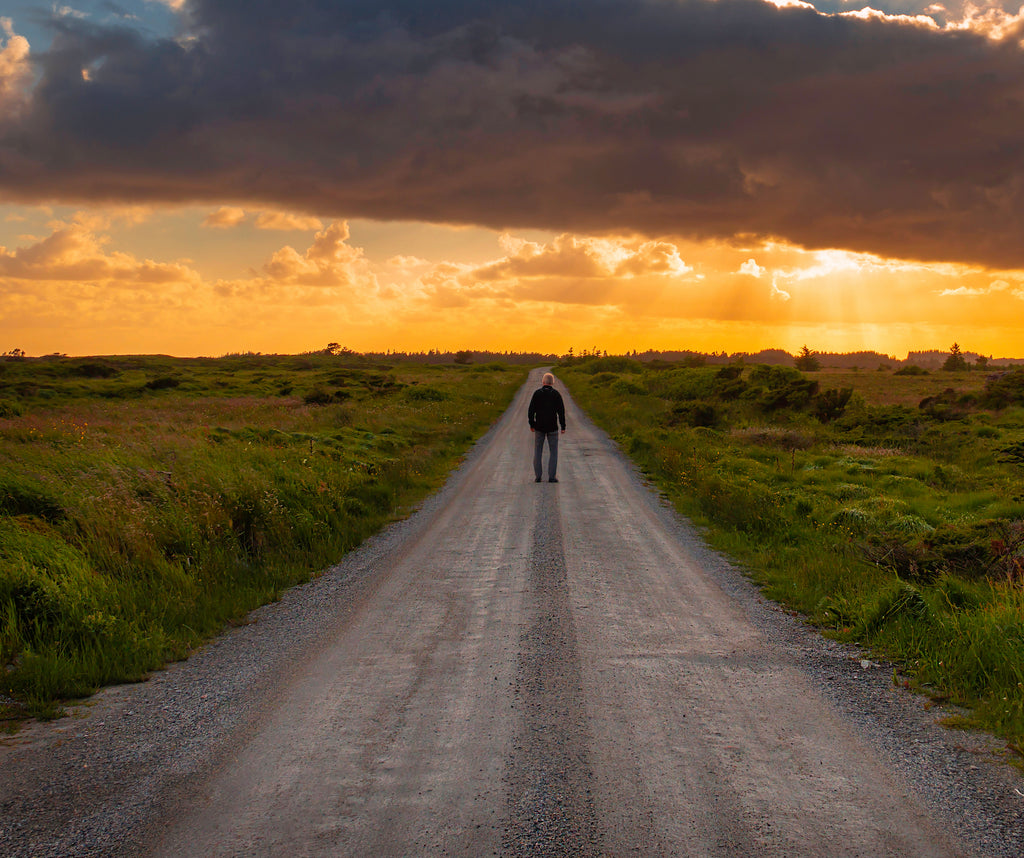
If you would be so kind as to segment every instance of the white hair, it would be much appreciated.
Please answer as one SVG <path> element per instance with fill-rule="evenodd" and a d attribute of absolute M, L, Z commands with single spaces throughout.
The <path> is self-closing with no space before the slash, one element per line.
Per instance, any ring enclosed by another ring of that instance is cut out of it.
<path fill-rule="evenodd" d="M 548 372 L 543 375 L 542 380 L 542 385 L 553 385 L 554 377 L 552 373 Z"/>

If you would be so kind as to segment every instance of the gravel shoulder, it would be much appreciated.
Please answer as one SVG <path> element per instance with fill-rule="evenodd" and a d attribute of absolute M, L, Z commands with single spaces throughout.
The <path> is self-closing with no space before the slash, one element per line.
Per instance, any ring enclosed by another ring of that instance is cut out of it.
<path fill-rule="evenodd" d="M 10 856 L 176 855 L 915 855 L 1018 856 L 1024 839 L 1024 778 L 1001 760 L 1000 742 L 936 725 L 942 710 L 893 685 L 891 669 L 826 639 L 768 600 L 651 490 L 609 440 L 567 399 L 570 431 L 562 438 L 559 485 L 533 483 L 525 408 L 535 375 L 439 494 L 311 582 L 143 684 L 107 689 L 59 722 L 32 725 L 0 744 L 0 854 Z"/>

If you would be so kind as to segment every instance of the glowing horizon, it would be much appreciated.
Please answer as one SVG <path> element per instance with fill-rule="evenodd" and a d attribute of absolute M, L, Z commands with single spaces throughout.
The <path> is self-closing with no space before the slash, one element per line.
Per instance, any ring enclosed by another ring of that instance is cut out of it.
<path fill-rule="evenodd" d="M 70 211 L 60 219 L 49 209 L 8 211 L 3 227 L 19 230 L 21 245 L 0 247 L 0 276 L 21 290 L 8 289 L 0 332 L 5 350 L 20 348 L 31 354 L 171 354 L 183 357 L 237 352 L 292 353 L 317 350 L 333 340 L 359 352 L 462 350 L 566 353 L 570 347 L 624 352 L 654 350 L 752 352 L 775 347 L 794 353 L 804 344 L 823 352 L 873 351 L 897 357 L 910 351 L 946 350 L 954 340 L 971 352 L 1013 358 L 1021 340 L 1011 312 L 1024 295 L 1024 274 L 951 264 L 929 265 L 837 250 L 809 251 L 775 241 L 755 245 L 662 238 L 505 232 L 435 225 L 324 221 L 283 211 L 220 209 Z M 192 258 L 142 258 L 115 246 L 190 248 Z M 432 247 L 444 253 L 433 258 L 420 255 Z M 988 323 L 991 318 L 1009 319 L 1005 328 Z"/>

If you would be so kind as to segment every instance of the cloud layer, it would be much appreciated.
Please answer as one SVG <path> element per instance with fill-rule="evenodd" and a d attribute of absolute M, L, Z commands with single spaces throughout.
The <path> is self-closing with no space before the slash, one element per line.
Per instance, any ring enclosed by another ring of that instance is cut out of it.
<path fill-rule="evenodd" d="M 996 24 L 955 29 L 881 15 L 827 16 L 805 7 L 780 8 L 755 0 L 510 0 L 470 3 L 459 0 L 308 0 L 300 5 L 266 0 L 193 0 L 182 5 L 182 37 L 154 41 L 131 29 L 101 27 L 67 16 L 53 19 L 54 41 L 46 52 L 32 51 L 36 75 L 26 75 L 26 45 L 8 24 L 0 45 L 0 101 L 19 109 L 0 110 L 0 194 L 21 201 L 209 202 L 308 212 L 310 216 L 421 220 L 581 232 L 693 237 L 778 236 L 808 247 L 844 247 L 893 257 L 965 261 L 1005 268 L 1024 267 L 1024 65 L 1020 21 L 1002 16 Z"/>

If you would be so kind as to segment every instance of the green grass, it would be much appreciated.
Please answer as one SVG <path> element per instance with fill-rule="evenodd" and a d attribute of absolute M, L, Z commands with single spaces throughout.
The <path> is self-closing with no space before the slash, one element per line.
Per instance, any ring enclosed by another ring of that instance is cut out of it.
<path fill-rule="evenodd" d="M 526 369 L 497 365 L 462 367 L 391 366 L 313 354 L 300 357 L 250 356 L 197 360 L 153 357 L 18 361 L 0 363 L 0 557 L 0 691 L 8 717 L 57 715 L 66 700 L 88 695 L 104 684 L 140 679 L 169 660 L 180 658 L 220 629 L 320 571 L 438 486 L 469 445 L 502 413 L 525 378 Z"/>
<path fill-rule="evenodd" d="M 745 565 L 770 596 L 802 612 L 830 634 L 896 660 L 913 686 L 971 708 L 973 720 L 1007 739 L 1018 752 L 1024 751 L 1024 469 L 1006 450 L 1024 438 L 1024 372 L 1003 378 L 995 392 L 983 373 L 937 373 L 927 376 L 897 376 L 890 373 L 799 373 L 779 367 L 649 367 L 617 359 L 578 362 L 558 369 L 576 398 L 685 513 L 706 530 L 711 543 Z M 847 403 L 836 412 L 826 408 L 845 398 Z M 825 392 L 850 389 L 849 397 Z"/>

